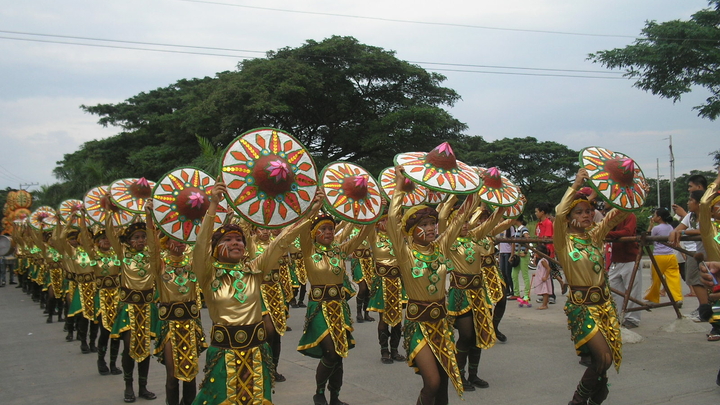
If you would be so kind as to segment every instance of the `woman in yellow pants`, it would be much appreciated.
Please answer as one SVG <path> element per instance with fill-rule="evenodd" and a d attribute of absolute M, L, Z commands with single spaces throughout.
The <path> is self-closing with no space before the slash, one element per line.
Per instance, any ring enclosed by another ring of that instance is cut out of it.
<path fill-rule="evenodd" d="M 676 301 L 682 302 L 681 280 L 678 262 L 673 249 L 659 242 L 654 242 L 654 257 L 661 272 L 664 276 L 670 293 Z M 670 223 L 672 219 L 667 209 L 658 207 L 655 211 L 651 219 L 649 230 L 651 230 L 651 236 L 668 236 L 673 229 Z M 654 267 L 652 273 L 652 284 L 645 294 L 645 300 L 658 303 L 660 298 L 659 293 L 661 282 Z"/>

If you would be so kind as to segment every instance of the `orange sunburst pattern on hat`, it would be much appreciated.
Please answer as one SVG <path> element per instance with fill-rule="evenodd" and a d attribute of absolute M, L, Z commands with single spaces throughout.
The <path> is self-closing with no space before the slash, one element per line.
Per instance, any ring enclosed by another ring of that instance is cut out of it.
<path fill-rule="evenodd" d="M 418 152 L 401 153 L 395 156 L 395 163 L 404 166 L 406 176 L 416 182 L 433 190 L 457 194 L 469 194 L 478 190 L 482 184 L 476 171 L 469 165 L 457 160 L 449 143 L 444 142 L 428 153 Z"/>
<path fill-rule="evenodd" d="M 129 212 L 119 209 L 111 200 L 107 190 L 109 186 L 99 186 L 93 188 L 84 195 L 83 203 L 90 219 L 99 224 L 104 226 L 107 214 L 112 215 L 114 226 L 123 226 L 129 224 L 132 220 L 134 215 Z"/>
<path fill-rule="evenodd" d="M 476 170 L 482 177 L 482 186 L 478 192 L 480 199 L 491 205 L 504 206 L 511 206 L 517 203 L 521 196 L 520 188 L 509 181 L 506 177 L 502 176 L 499 170 L 495 166 L 487 169 L 483 168 L 476 168 Z"/>
<path fill-rule="evenodd" d="M 34 228 L 40 230 L 50 230 L 54 228 L 57 224 L 58 219 L 56 211 L 52 207 L 46 206 L 41 206 L 31 213 L 29 224 Z"/>
<path fill-rule="evenodd" d="M 326 197 L 326 207 L 335 214 L 346 220 L 357 223 L 370 223 L 375 221 L 380 215 L 382 211 L 382 199 L 379 185 L 369 172 L 363 168 L 355 164 L 347 162 L 334 162 L 325 167 L 320 176 Z"/>
<path fill-rule="evenodd" d="M 81 200 L 73 199 L 63 200 L 60 205 L 58 210 L 58 214 L 61 219 L 63 223 L 68 224 L 69 226 L 77 228 L 79 225 L 80 218 L 82 217 L 81 212 L 83 208 L 83 203 Z M 90 221 L 86 216 L 85 220 L 88 227 L 90 226 Z"/>
<path fill-rule="evenodd" d="M 199 169 L 191 167 L 177 168 L 164 176 L 157 184 L 153 192 L 153 216 L 158 228 L 170 238 L 186 243 L 195 243 L 204 216 L 210 204 L 210 196 L 215 182 L 210 175 Z M 228 212 L 227 204 L 224 200 L 219 202 L 214 223 L 218 226 L 222 224 Z"/>
<path fill-rule="evenodd" d="M 110 197 L 115 204 L 121 209 L 138 214 L 144 213 L 144 205 L 146 200 L 151 197 L 153 188 L 155 187 L 155 182 L 143 178 L 132 178 L 117 180 L 110 185 L 109 191 Z"/>
<path fill-rule="evenodd" d="M 402 205 L 407 208 L 421 204 L 425 202 L 428 194 L 428 189 L 420 185 L 415 183 L 406 177 L 403 189 L 406 193 L 404 196 Z M 391 200 L 394 194 L 396 185 L 395 167 L 390 167 L 383 170 L 380 174 L 380 178 L 381 190 L 387 199 Z"/>
<path fill-rule="evenodd" d="M 590 184 L 604 200 L 614 207 L 624 210 L 634 210 L 642 207 L 646 198 L 646 181 L 642 171 L 635 161 L 624 154 L 599 147 L 587 147 L 580 152 L 580 165 L 587 170 L 590 178 Z"/>
<path fill-rule="evenodd" d="M 308 152 L 300 142 L 287 132 L 271 128 L 260 128 L 246 132 L 230 144 L 226 150 L 221 165 L 221 175 L 228 188 L 228 200 L 233 208 L 250 222 L 260 227 L 275 228 L 287 225 L 295 221 L 310 208 L 318 187 L 318 177 L 315 164 Z"/>

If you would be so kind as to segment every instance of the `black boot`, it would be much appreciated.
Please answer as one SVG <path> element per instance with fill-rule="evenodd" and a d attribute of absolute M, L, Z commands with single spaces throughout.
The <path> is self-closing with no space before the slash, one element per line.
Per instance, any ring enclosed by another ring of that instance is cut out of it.
<path fill-rule="evenodd" d="M 98 367 L 98 371 L 100 375 L 109 375 L 110 373 L 110 369 L 109 369 L 105 360 L 105 356 L 107 349 L 108 348 L 104 346 L 100 346 L 97 351 L 98 355 L 97 365 Z"/>
<path fill-rule="evenodd" d="M 56 300 L 57 306 L 57 314 L 58 318 L 57 321 L 59 322 L 63 322 L 64 320 L 63 316 L 63 312 L 65 305 L 64 306 L 65 301 L 61 298 L 57 298 Z"/>
<path fill-rule="evenodd" d="M 357 323 L 362 323 L 366 320 L 365 319 L 363 315 L 363 300 L 360 299 L 356 297 L 357 308 L 357 312 L 356 319 Z"/>
<path fill-rule="evenodd" d="M 120 339 L 111 339 L 110 344 L 110 363 L 109 367 L 112 375 L 119 375 L 124 372 L 116 366 L 117 356 L 118 358 Z"/>
<path fill-rule="evenodd" d="M 75 317 L 66 317 L 65 320 L 65 329 L 67 330 L 66 341 L 71 343 L 74 339 L 75 321 Z"/>
<path fill-rule="evenodd" d="M 181 405 L 191 405 L 195 399 L 197 390 L 195 380 L 188 382 L 182 381 L 182 399 L 180 402 Z"/>
<path fill-rule="evenodd" d="M 55 314 L 55 299 L 53 298 L 48 298 L 48 303 L 47 301 L 46 309 L 48 316 L 46 323 L 53 323 L 53 319 L 52 319 Z"/>
<path fill-rule="evenodd" d="M 128 377 L 128 375 L 124 376 L 125 385 L 124 396 L 124 402 L 129 403 L 135 402 L 136 398 L 133 386 L 133 380 L 132 376 Z"/>
<path fill-rule="evenodd" d="M 390 335 L 390 351 L 392 360 L 400 362 L 407 360 L 405 356 L 399 354 L 398 347 L 400 343 L 402 331 L 402 324 L 399 324 L 391 328 Z"/>
<path fill-rule="evenodd" d="M 77 321 L 78 337 L 81 342 L 80 350 L 81 348 L 81 353 L 86 354 L 90 353 L 90 349 L 87 343 L 87 330 L 89 321 L 85 318 L 81 316 Z"/>
<path fill-rule="evenodd" d="M 89 321 L 90 332 L 89 341 L 89 348 L 91 352 L 97 352 L 96 342 L 98 333 L 99 324 L 92 321 Z"/>
<path fill-rule="evenodd" d="M 370 322 L 374 322 L 375 320 L 374 318 L 370 316 L 368 311 L 367 309 L 369 302 L 369 297 L 365 297 L 363 301 L 364 320 Z"/>

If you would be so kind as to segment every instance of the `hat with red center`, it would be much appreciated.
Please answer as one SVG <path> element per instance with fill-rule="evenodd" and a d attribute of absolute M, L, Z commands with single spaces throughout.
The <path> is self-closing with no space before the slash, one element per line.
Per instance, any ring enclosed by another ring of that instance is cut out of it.
<path fill-rule="evenodd" d="M 405 192 L 402 203 L 403 207 L 412 207 L 424 203 L 426 200 L 428 192 L 427 188 L 419 185 L 408 178 L 405 178 L 401 189 Z M 395 167 L 390 167 L 381 171 L 379 178 L 380 178 L 381 189 L 383 194 L 388 200 L 392 199 L 395 191 L 396 185 Z"/>
<path fill-rule="evenodd" d="M 118 206 L 113 203 L 108 194 L 108 186 L 99 186 L 93 188 L 87 192 L 83 199 L 84 208 L 86 209 L 89 219 L 104 226 L 107 215 L 112 215 L 114 226 L 123 226 L 129 224 L 133 219 L 133 215 L 128 211 L 119 209 Z"/>
<path fill-rule="evenodd" d="M 155 187 L 152 197 L 154 201 L 152 214 L 158 227 L 165 235 L 174 240 L 185 243 L 195 243 L 202 220 L 210 204 L 210 196 L 215 180 L 207 173 L 199 169 L 191 167 L 185 167 L 173 170 L 162 177 Z M 219 202 L 216 212 L 215 226 L 222 226 L 228 213 L 227 201 L 223 200 Z"/>
<path fill-rule="evenodd" d="M 444 142 L 429 152 L 415 152 L 401 153 L 395 156 L 395 163 L 404 167 L 406 177 L 432 190 L 456 194 L 469 194 L 477 191 L 482 184 L 479 175 L 469 165 L 457 160 L 449 143 Z"/>
<path fill-rule="evenodd" d="M 644 174 L 634 160 L 624 154 L 600 147 L 589 147 L 582 150 L 579 155 L 580 165 L 587 170 L 589 177 L 588 184 L 597 192 L 598 196 L 612 206 L 622 210 L 631 211 L 642 207 L 646 199 L 646 182 Z"/>
<path fill-rule="evenodd" d="M 123 210 L 136 214 L 143 214 L 145 201 L 152 196 L 152 191 L 155 186 L 155 182 L 142 178 L 132 178 L 120 179 L 110 184 L 109 193 L 113 203 Z"/>
<path fill-rule="evenodd" d="M 487 169 L 479 167 L 476 170 L 482 178 L 483 186 L 479 189 L 478 194 L 481 200 L 489 204 L 497 206 L 505 206 L 507 207 L 515 205 L 520 198 L 521 194 L 520 188 L 505 178 L 495 166 Z"/>
<path fill-rule="evenodd" d="M 318 178 L 316 166 L 310 154 L 300 142 L 287 132 L 272 128 L 257 128 L 242 134 L 231 143 L 224 152 L 221 164 L 221 176 L 228 189 L 227 198 L 230 206 L 253 225 L 266 228 L 278 228 L 293 223 L 311 207 L 318 187 Z"/>
<path fill-rule="evenodd" d="M 322 170 L 320 177 L 325 195 L 325 207 L 333 214 L 341 219 L 360 224 L 368 224 L 376 221 L 382 212 L 382 198 L 379 184 L 369 172 L 360 166 L 350 162 L 334 162 L 329 164 Z"/>

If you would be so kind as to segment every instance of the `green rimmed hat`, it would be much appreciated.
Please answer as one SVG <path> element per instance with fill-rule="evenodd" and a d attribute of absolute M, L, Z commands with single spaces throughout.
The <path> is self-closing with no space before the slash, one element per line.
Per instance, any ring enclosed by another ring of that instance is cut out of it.
<path fill-rule="evenodd" d="M 412 152 L 396 154 L 394 161 L 398 165 L 402 165 L 405 169 L 405 175 L 413 181 L 433 190 L 455 194 L 470 194 L 477 191 L 482 185 L 480 177 L 472 167 L 462 162 L 457 160 L 449 143 L 444 142 L 428 153 L 422 152 Z"/>
<path fill-rule="evenodd" d="M 424 203 L 427 197 L 428 189 L 414 182 L 408 178 L 405 178 L 403 189 L 406 193 L 403 199 L 403 206 L 407 208 Z M 395 167 L 389 167 L 382 170 L 379 177 L 382 191 L 384 196 L 389 200 L 392 199 L 395 191 L 396 185 Z"/>
<path fill-rule="evenodd" d="M 368 224 L 377 221 L 382 212 L 382 197 L 379 184 L 369 172 L 357 164 L 346 162 L 334 162 L 327 165 L 320 174 L 321 183 L 325 194 L 325 207 L 336 216 L 344 220 L 360 224 Z"/>
<path fill-rule="evenodd" d="M 195 243 L 202 220 L 210 204 L 210 197 L 215 181 L 208 173 L 193 167 L 182 167 L 165 174 L 155 186 L 152 196 L 154 201 L 152 214 L 158 228 L 170 238 L 183 243 Z M 216 227 L 222 225 L 229 212 L 227 201 L 221 200 L 218 205 L 214 222 Z"/>
<path fill-rule="evenodd" d="M 267 228 L 278 228 L 293 223 L 310 208 L 318 187 L 318 177 L 315 163 L 309 153 L 301 143 L 287 132 L 272 128 L 258 128 L 244 133 L 233 141 L 224 152 L 221 164 L 221 176 L 228 189 L 227 199 L 231 206 L 248 221 L 257 226 Z"/>
<path fill-rule="evenodd" d="M 583 149 L 579 155 L 580 166 L 588 171 L 589 179 L 588 183 L 604 201 L 616 208 L 627 211 L 637 210 L 643 206 L 646 199 L 646 181 L 643 172 L 634 160 L 622 153 L 616 152 L 600 147 L 593 146 Z"/>

